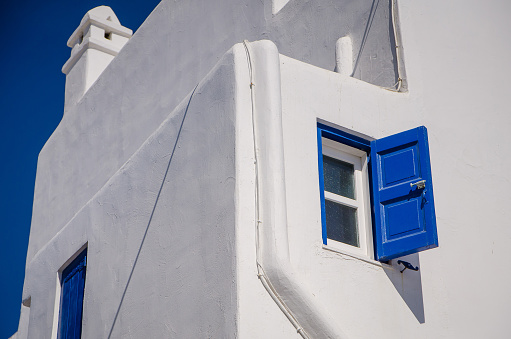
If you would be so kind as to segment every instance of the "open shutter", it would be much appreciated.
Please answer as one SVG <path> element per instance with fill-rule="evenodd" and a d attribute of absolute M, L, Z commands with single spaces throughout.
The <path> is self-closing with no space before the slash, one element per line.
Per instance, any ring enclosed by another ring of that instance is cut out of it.
<path fill-rule="evenodd" d="M 380 139 L 371 142 L 371 161 L 375 235 L 375 252 L 377 260 L 384 261 L 438 246 L 431 171 L 427 133 L 427 129 L 423 126 L 417 128 Z"/>
<path fill-rule="evenodd" d="M 63 271 L 62 276 L 60 319 L 59 339 L 79 339 L 81 336 L 84 289 L 86 270 L 86 251 L 84 251 Z"/>

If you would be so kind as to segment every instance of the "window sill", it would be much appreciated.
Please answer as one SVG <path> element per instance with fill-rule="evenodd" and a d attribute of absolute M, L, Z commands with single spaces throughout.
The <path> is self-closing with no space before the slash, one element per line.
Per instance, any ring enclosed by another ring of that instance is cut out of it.
<path fill-rule="evenodd" d="M 346 256 L 371 264 L 375 266 L 381 267 L 385 269 L 395 269 L 391 264 L 383 263 L 369 258 L 354 254 L 343 251 L 324 244 L 322 244 L 322 248 L 329 251 Z"/>

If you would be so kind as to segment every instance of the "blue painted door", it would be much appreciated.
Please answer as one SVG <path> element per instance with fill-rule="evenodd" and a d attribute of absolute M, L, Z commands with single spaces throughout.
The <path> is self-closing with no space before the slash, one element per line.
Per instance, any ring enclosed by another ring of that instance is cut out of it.
<path fill-rule="evenodd" d="M 422 126 L 417 128 L 380 139 L 371 142 L 372 197 L 373 201 L 375 233 L 375 250 L 377 260 L 384 261 L 438 246 L 434 205 L 428 141 L 426 128 Z"/>
<path fill-rule="evenodd" d="M 61 302 L 59 328 L 59 339 L 81 339 L 83 301 L 84 295 L 84 288 L 86 272 L 86 251 L 84 251 L 63 271 L 62 275 Z"/>

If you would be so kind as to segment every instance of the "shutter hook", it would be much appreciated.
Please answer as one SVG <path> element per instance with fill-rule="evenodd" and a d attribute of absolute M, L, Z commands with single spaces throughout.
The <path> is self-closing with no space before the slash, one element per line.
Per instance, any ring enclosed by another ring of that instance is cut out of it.
<path fill-rule="evenodd" d="M 410 263 L 406 261 L 398 260 L 397 263 L 398 265 L 401 264 L 404 266 L 403 270 L 400 271 L 402 274 L 407 268 L 414 271 L 418 271 L 419 270 L 419 266 L 415 267 Z"/>
<path fill-rule="evenodd" d="M 421 196 L 422 194 L 422 200 L 424 203 L 425 204 L 429 203 L 428 202 L 428 201 L 425 194 L 426 194 L 427 190 L 428 189 L 425 189 L 423 190 Z"/>

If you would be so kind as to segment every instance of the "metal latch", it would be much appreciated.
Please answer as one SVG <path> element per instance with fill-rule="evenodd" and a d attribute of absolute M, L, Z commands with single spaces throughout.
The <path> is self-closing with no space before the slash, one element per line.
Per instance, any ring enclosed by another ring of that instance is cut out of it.
<path fill-rule="evenodd" d="M 417 189 L 421 189 L 425 188 L 426 184 L 426 180 L 422 180 L 414 183 L 410 183 L 410 187 L 418 186 L 417 187 Z"/>
<path fill-rule="evenodd" d="M 401 264 L 405 267 L 399 272 L 403 273 L 404 270 L 409 269 L 414 271 L 418 271 L 419 270 L 419 266 L 415 267 L 410 263 L 406 261 L 400 260 L 398 260 L 397 263 L 399 265 Z"/>

